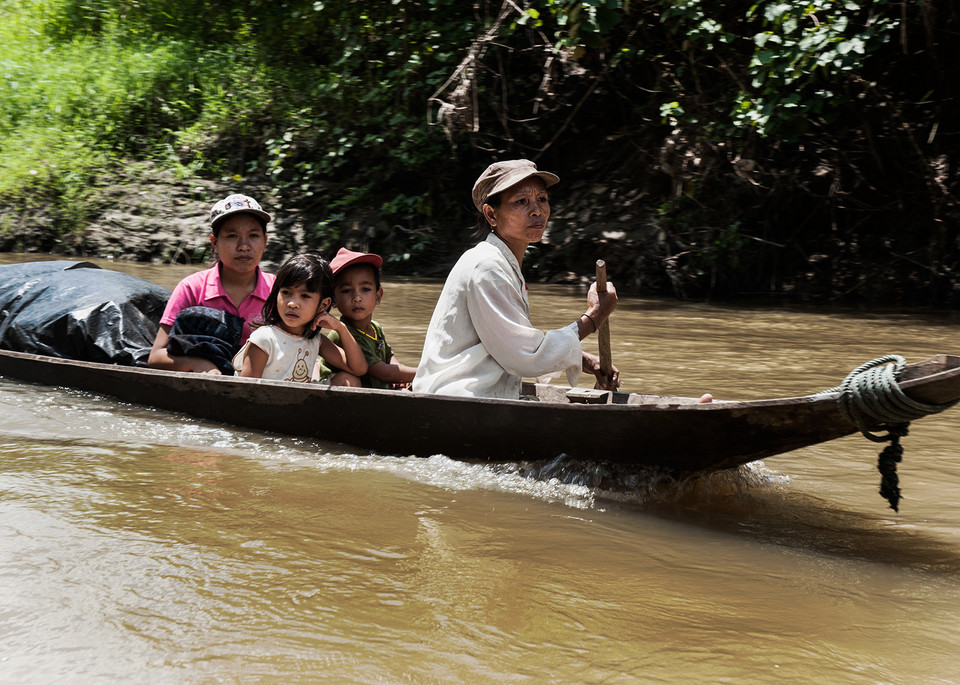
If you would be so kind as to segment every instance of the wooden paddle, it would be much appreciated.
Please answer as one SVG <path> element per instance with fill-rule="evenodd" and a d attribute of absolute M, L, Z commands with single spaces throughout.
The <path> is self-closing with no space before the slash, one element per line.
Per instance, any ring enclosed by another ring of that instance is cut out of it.
<path fill-rule="evenodd" d="M 599 353 L 601 370 L 608 379 L 612 373 L 612 362 L 610 344 L 610 334 L 609 330 L 608 319 L 604 319 L 599 325 L 597 332 L 598 337 Z M 605 261 L 599 258 L 596 262 L 596 282 L 598 294 L 607 292 L 606 268 Z"/>

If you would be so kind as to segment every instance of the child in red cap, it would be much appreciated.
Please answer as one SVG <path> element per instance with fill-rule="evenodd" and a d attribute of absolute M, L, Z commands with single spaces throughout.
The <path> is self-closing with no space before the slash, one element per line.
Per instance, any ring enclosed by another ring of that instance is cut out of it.
<path fill-rule="evenodd" d="M 363 387 L 387 389 L 408 389 L 416 373 L 416 368 L 399 363 L 386 341 L 382 327 L 373 318 L 375 308 L 381 301 L 383 294 L 380 277 L 380 271 L 383 261 L 380 255 L 351 251 L 341 247 L 331 263 L 334 280 L 334 304 L 341 314 L 341 319 L 364 352 L 368 365 L 368 373 L 361 377 Z M 335 343 L 340 344 L 340 335 L 332 330 L 327 336 Z"/>

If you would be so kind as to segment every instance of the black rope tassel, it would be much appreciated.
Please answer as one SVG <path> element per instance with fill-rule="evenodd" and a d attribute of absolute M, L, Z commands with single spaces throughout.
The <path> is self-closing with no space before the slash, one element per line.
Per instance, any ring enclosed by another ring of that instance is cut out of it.
<path fill-rule="evenodd" d="M 852 371 L 839 386 L 823 392 L 838 392 L 837 399 L 841 413 L 870 440 L 878 443 L 890 441 L 890 445 L 881 452 L 878 458 L 878 469 L 882 475 L 880 494 L 888 500 L 892 509 L 898 512 L 898 505 L 901 498 L 897 468 L 903 454 L 899 438 L 906 435 L 911 420 L 942 411 L 958 403 L 958 401 L 933 405 L 919 402 L 907 396 L 899 386 L 899 380 L 906 365 L 905 359 L 899 355 L 888 355 L 863 364 Z"/>
<path fill-rule="evenodd" d="M 895 431 L 892 428 L 890 433 L 892 437 L 891 444 L 884 448 L 878 456 L 877 468 L 881 475 L 879 494 L 887 500 L 894 511 L 898 513 L 898 507 L 901 495 L 897 470 L 897 464 L 901 462 L 903 451 L 900 441 L 901 435 L 906 435 L 906 426 L 900 431 Z"/>

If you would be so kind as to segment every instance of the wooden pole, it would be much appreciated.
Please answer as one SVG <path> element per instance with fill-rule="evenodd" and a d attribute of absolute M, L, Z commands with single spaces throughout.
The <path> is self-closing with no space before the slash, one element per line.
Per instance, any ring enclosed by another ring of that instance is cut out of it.
<path fill-rule="evenodd" d="M 612 362 L 610 344 L 610 334 L 609 330 L 608 319 L 604 319 L 599 325 L 597 333 L 598 337 L 599 353 L 601 370 L 605 376 L 609 378 L 612 373 Z M 596 282 L 598 294 L 605 293 L 607 289 L 606 270 L 605 260 L 600 259 L 596 261 Z"/>

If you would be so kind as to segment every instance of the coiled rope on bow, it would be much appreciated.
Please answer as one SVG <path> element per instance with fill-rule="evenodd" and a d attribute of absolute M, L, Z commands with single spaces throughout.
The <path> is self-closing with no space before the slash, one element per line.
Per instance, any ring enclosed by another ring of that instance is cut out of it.
<path fill-rule="evenodd" d="M 899 379 L 906 364 L 905 359 L 898 355 L 887 355 L 862 364 L 848 374 L 840 386 L 823 392 L 839 392 L 838 401 L 842 413 L 865 437 L 874 442 L 891 442 L 879 454 L 877 467 L 881 474 L 880 494 L 890 503 L 891 508 L 897 511 L 901 496 L 897 466 L 904 452 L 899 439 L 907 435 L 910 422 L 921 417 L 940 412 L 955 405 L 957 401 L 936 405 L 919 402 L 907 396 L 899 386 Z M 875 431 L 886 431 L 882 435 Z"/>

